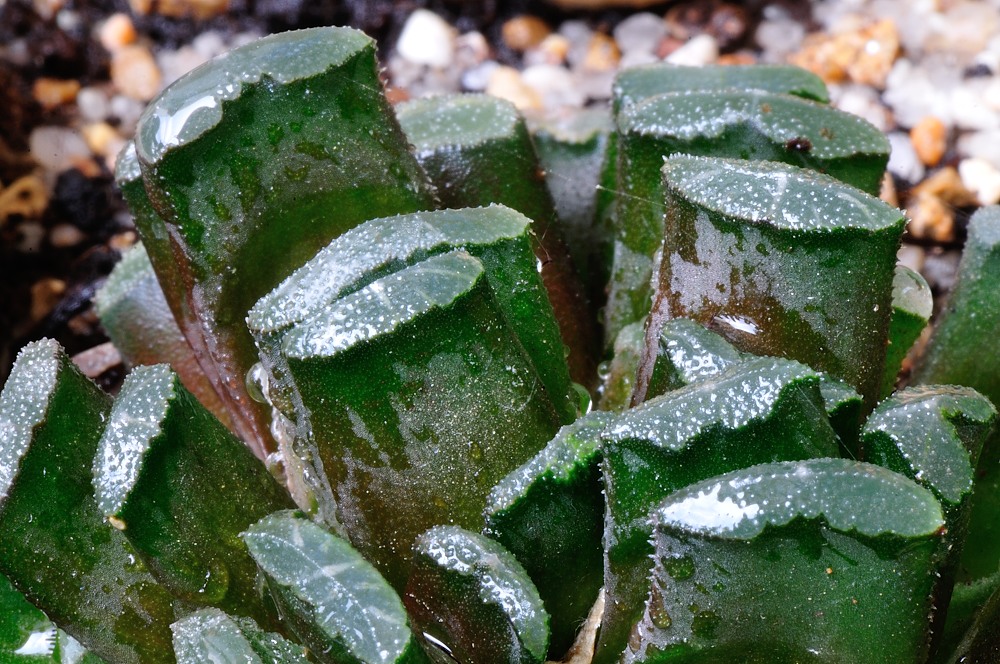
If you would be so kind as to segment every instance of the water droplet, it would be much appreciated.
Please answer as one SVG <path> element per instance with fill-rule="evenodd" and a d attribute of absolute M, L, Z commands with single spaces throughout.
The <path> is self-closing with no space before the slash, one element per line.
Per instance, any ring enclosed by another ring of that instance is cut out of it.
<path fill-rule="evenodd" d="M 256 402 L 270 405 L 267 395 L 269 385 L 268 374 L 260 362 L 259 362 L 252 366 L 247 373 L 245 382 L 247 391 L 250 397 Z"/>
<path fill-rule="evenodd" d="M 593 404 L 591 396 L 588 390 L 583 386 L 577 383 L 572 383 L 571 386 L 575 392 L 577 397 L 577 410 L 579 415 L 585 415 L 591 412 Z"/>

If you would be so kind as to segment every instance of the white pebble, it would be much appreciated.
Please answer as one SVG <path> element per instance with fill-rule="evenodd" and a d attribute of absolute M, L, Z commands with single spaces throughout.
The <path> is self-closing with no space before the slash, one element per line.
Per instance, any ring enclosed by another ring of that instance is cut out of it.
<path fill-rule="evenodd" d="M 110 114 L 119 120 L 119 132 L 126 136 L 131 135 L 134 131 L 139 118 L 145 107 L 143 103 L 122 95 L 116 95 L 110 99 Z"/>
<path fill-rule="evenodd" d="M 78 92 L 76 100 L 78 108 L 82 118 L 88 122 L 97 122 L 107 119 L 109 112 L 109 100 L 107 95 L 102 89 L 95 87 L 89 86 L 83 88 Z"/>
<path fill-rule="evenodd" d="M 888 135 L 891 151 L 887 168 L 890 173 L 910 183 L 916 183 L 923 179 L 925 172 L 925 167 L 918 157 L 907 133 L 899 132 L 893 132 Z"/>
<path fill-rule="evenodd" d="M 878 92 L 869 86 L 859 85 L 850 85 L 836 86 L 829 86 L 834 106 L 841 110 L 863 118 L 875 126 L 879 131 L 886 132 L 892 123 L 889 111 L 882 105 Z"/>
<path fill-rule="evenodd" d="M 672 53 L 666 58 L 667 62 L 678 65 L 695 66 L 701 66 L 715 62 L 719 55 L 717 42 L 711 35 L 702 34 L 694 37 Z"/>
<path fill-rule="evenodd" d="M 496 61 L 488 60 L 481 64 L 467 70 L 462 74 L 461 83 L 464 90 L 471 91 L 482 91 L 486 89 L 493 71 L 500 66 Z"/>
<path fill-rule="evenodd" d="M 157 62 L 163 77 L 164 85 L 168 85 L 196 67 L 207 61 L 212 56 L 206 56 L 200 53 L 192 46 L 184 46 L 174 51 L 164 50 L 157 54 Z"/>
<path fill-rule="evenodd" d="M 213 30 L 201 33 L 191 41 L 191 47 L 206 60 L 216 56 L 226 51 L 227 47 L 221 34 Z"/>
<path fill-rule="evenodd" d="M 576 80 L 566 68 L 556 65 L 543 64 L 531 66 L 523 70 L 522 75 L 523 82 L 534 90 L 541 98 L 546 108 L 572 107 L 581 107 L 586 100 L 585 94 L 580 90 Z"/>
<path fill-rule="evenodd" d="M 456 36 L 454 29 L 443 19 L 432 11 L 417 8 L 408 18 L 401 32 L 396 48 L 400 56 L 414 63 L 441 68 L 447 67 L 453 62 Z"/>
<path fill-rule="evenodd" d="M 667 27 L 665 22 L 660 16 L 647 12 L 641 12 L 632 15 L 623 20 L 614 28 L 613 36 L 623 56 L 632 53 L 647 53 L 652 54 L 667 34 Z"/>
<path fill-rule="evenodd" d="M 957 152 L 962 157 L 972 157 L 984 159 L 1000 167 L 1000 130 L 995 129 L 986 131 L 965 133 L 958 138 L 956 145 Z"/>
<path fill-rule="evenodd" d="M 789 18 L 784 16 L 769 20 L 765 20 L 760 23 L 755 33 L 755 40 L 764 50 L 762 61 L 775 63 L 784 62 L 787 56 L 799 49 L 806 34 L 805 27 L 798 21 Z"/>
<path fill-rule="evenodd" d="M 89 158 L 91 152 L 84 139 L 80 134 L 73 130 L 65 127 L 51 126 L 42 126 L 34 129 L 29 136 L 29 149 L 33 157 L 41 166 L 49 171 L 56 173 L 72 166 L 74 161 L 81 158 Z"/>
<path fill-rule="evenodd" d="M 1000 113 L 989 107 L 983 98 L 982 92 L 971 85 L 961 85 L 954 89 L 950 94 L 952 110 L 952 115 L 955 125 L 961 129 L 972 130 L 982 130 L 1000 128 Z"/>
<path fill-rule="evenodd" d="M 959 174 L 965 187 L 976 194 L 978 200 L 981 205 L 992 205 L 1000 202 L 1000 170 L 987 160 L 979 158 L 971 158 L 960 161 L 958 168 Z"/>

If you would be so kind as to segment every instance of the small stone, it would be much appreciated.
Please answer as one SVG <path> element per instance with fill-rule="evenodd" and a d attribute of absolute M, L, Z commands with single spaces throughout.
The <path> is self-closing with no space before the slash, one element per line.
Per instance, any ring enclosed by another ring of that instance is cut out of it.
<path fill-rule="evenodd" d="M 148 15 L 152 10 L 153 0 L 128 0 L 129 6 L 133 13 L 141 15 Z"/>
<path fill-rule="evenodd" d="M 954 215 L 951 207 L 945 204 L 939 197 L 927 193 L 923 193 L 912 197 L 906 209 L 906 213 L 910 220 L 907 229 L 911 236 L 915 238 L 940 243 L 952 242 L 955 238 L 954 225 Z"/>
<path fill-rule="evenodd" d="M 48 277 L 40 280 L 31 286 L 30 320 L 34 323 L 41 321 L 56 307 L 66 290 L 66 283 L 59 279 Z"/>
<path fill-rule="evenodd" d="M 614 39 L 602 33 L 595 33 L 589 42 L 586 54 L 581 64 L 582 69 L 592 72 L 604 72 L 616 69 L 620 59 L 620 53 Z"/>
<path fill-rule="evenodd" d="M 581 107 L 587 99 L 578 86 L 575 78 L 563 67 L 555 65 L 536 65 L 526 68 L 521 74 L 521 78 L 524 83 L 533 89 L 542 100 L 543 107 L 550 109 L 565 107 Z"/>
<path fill-rule="evenodd" d="M 162 74 L 164 86 L 168 85 L 196 67 L 207 61 L 212 56 L 206 56 L 200 53 L 191 45 L 186 45 L 174 51 L 161 51 L 157 56 L 157 62 Z"/>
<path fill-rule="evenodd" d="M 873 124 L 879 131 L 886 132 L 894 125 L 892 115 L 883 104 L 877 91 L 868 86 L 854 84 L 832 85 L 830 90 L 834 105 L 839 109 L 858 116 Z"/>
<path fill-rule="evenodd" d="M 758 63 L 758 59 L 754 53 L 746 51 L 738 51 L 733 53 L 721 54 L 717 60 L 717 64 L 724 65 L 750 65 Z"/>
<path fill-rule="evenodd" d="M 521 110 L 536 110 L 542 108 L 541 96 L 530 86 L 525 83 L 522 79 L 521 73 L 512 67 L 498 66 L 491 74 L 485 92 L 493 96 L 508 100 Z"/>
<path fill-rule="evenodd" d="M 925 173 L 925 168 L 917 156 L 916 152 L 907 134 L 900 132 L 893 132 L 887 135 L 891 148 L 890 157 L 887 167 L 889 172 L 907 182 L 912 183 L 920 182 Z"/>
<path fill-rule="evenodd" d="M 932 247 L 925 255 L 923 268 L 921 273 L 932 288 L 938 292 L 947 292 L 952 290 L 957 279 L 957 272 L 961 257 L 961 252 L 957 250 L 944 250 L 939 247 Z"/>
<path fill-rule="evenodd" d="M 926 193 L 937 197 L 950 206 L 959 207 L 969 207 L 977 204 L 977 198 L 975 194 L 967 189 L 955 167 L 947 166 L 939 169 L 919 183 L 912 191 L 913 196 Z"/>
<path fill-rule="evenodd" d="M 222 15 L 229 7 L 229 0 L 157 0 L 155 4 L 156 12 L 161 15 L 173 18 L 194 18 L 198 20 L 204 20 Z"/>
<path fill-rule="evenodd" d="M 32 89 L 34 99 L 46 110 L 51 110 L 66 103 L 71 102 L 75 99 L 81 87 L 78 81 L 43 77 L 36 80 Z"/>
<path fill-rule="evenodd" d="M 477 66 L 467 70 L 462 74 L 461 83 L 464 90 L 477 92 L 484 91 L 487 87 L 492 73 L 500 66 L 496 61 L 488 60 Z"/>
<path fill-rule="evenodd" d="M 919 273 L 923 270 L 925 256 L 925 252 L 923 248 L 919 246 L 911 244 L 903 243 L 897 253 L 897 262 Z"/>
<path fill-rule="evenodd" d="M 84 126 L 81 131 L 85 140 L 90 148 L 94 153 L 105 157 L 111 154 L 117 154 L 124 145 L 124 140 L 112 126 L 105 122 L 99 122 Z"/>
<path fill-rule="evenodd" d="M 136 39 L 136 30 L 131 19 L 127 14 L 119 12 L 113 14 L 105 20 L 98 29 L 98 38 L 101 44 L 107 51 L 114 53 L 123 47 L 134 43 Z"/>
<path fill-rule="evenodd" d="M 134 246 L 138 240 L 138 237 L 135 231 L 128 230 L 114 235 L 108 240 L 108 246 L 113 249 L 122 252 Z"/>
<path fill-rule="evenodd" d="M 790 56 L 791 63 L 812 71 L 829 83 L 840 83 L 848 80 L 864 85 L 870 85 L 880 89 L 885 87 L 887 78 L 900 51 L 899 36 L 894 23 L 889 20 L 884 20 L 859 28 L 832 35 L 816 33 L 805 38 L 800 50 Z"/>
<path fill-rule="evenodd" d="M 970 81 L 956 87 L 950 91 L 949 97 L 954 125 L 960 129 L 980 131 L 1000 128 L 1000 114 L 987 103 L 983 95 L 983 88 L 980 81 Z"/>
<path fill-rule="evenodd" d="M 48 192 L 42 179 L 38 175 L 32 174 L 23 176 L 14 181 L 11 185 L 5 188 L 0 185 L 0 227 L 10 216 L 17 215 L 28 218 L 35 218 L 40 216 L 48 206 Z"/>
<path fill-rule="evenodd" d="M 765 12 L 765 19 L 758 25 L 753 39 L 764 49 L 763 60 L 767 62 L 783 62 L 790 54 L 799 50 L 802 46 L 806 33 L 805 27 L 799 22 L 781 13 L 769 19 Z"/>
<path fill-rule="evenodd" d="M 452 26 L 434 12 L 424 9 L 417 9 L 406 20 L 396 45 L 396 51 L 403 58 L 417 64 L 440 68 L 448 67 L 452 62 L 454 57 L 456 32 Z"/>
<path fill-rule="evenodd" d="M 570 47 L 570 42 L 563 34 L 554 33 L 549 35 L 539 44 L 537 48 L 527 51 L 524 55 L 525 65 L 544 64 L 550 64 L 557 65 L 566 62 Z"/>
<path fill-rule="evenodd" d="M 208 30 L 198 35 L 192 40 L 191 45 L 195 52 L 207 61 L 208 60 L 227 51 L 227 47 L 223 36 L 219 31 L 213 30 Z"/>
<path fill-rule="evenodd" d="M 691 66 L 703 66 L 715 62 L 719 55 L 717 42 L 713 37 L 707 34 L 702 34 L 692 38 L 682 46 L 671 53 L 666 59 L 671 64 Z"/>
<path fill-rule="evenodd" d="M 110 117 L 118 119 L 119 132 L 125 135 L 131 135 L 134 131 L 139 118 L 144 110 L 144 104 L 137 100 L 128 97 L 122 94 L 118 94 L 111 98 L 109 105 Z"/>
<path fill-rule="evenodd" d="M 90 150 L 82 136 L 72 129 L 56 126 L 41 126 L 34 129 L 29 136 L 29 150 L 33 158 L 46 170 L 55 173 L 69 168 L 73 163 L 75 159 L 90 157 Z"/>
<path fill-rule="evenodd" d="M 49 241 L 52 246 L 58 249 L 68 248 L 77 245 L 85 239 L 86 235 L 74 225 L 66 223 L 61 223 L 52 228 L 49 235 Z"/>
<path fill-rule="evenodd" d="M 551 29 L 543 20 L 536 16 L 525 14 L 521 14 L 505 22 L 501 29 L 501 35 L 504 42 L 508 47 L 517 52 L 523 52 L 536 47 L 551 33 Z"/>
<path fill-rule="evenodd" d="M 938 164 L 942 158 L 947 146 L 947 129 L 940 119 L 934 116 L 927 116 L 910 129 L 910 138 L 917 155 L 926 166 L 933 166 Z"/>
<path fill-rule="evenodd" d="M 1000 202 L 1000 170 L 989 161 L 979 158 L 971 158 L 960 161 L 958 171 L 962 181 L 966 188 L 975 194 L 980 205 L 992 205 Z"/>
<path fill-rule="evenodd" d="M 641 12 L 632 15 L 621 21 L 613 30 L 613 36 L 621 53 L 625 55 L 637 52 L 653 54 L 657 46 L 667 34 L 667 25 L 661 17 L 648 12 Z"/>
<path fill-rule="evenodd" d="M 477 31 L 472 31 L 461 35 L 456 39 L 455 64 L 462 69 L 469 69 L 488 61 L 491 55 L 491 48 L 483 34 Z"/>
<path fill-rule="evenodd" d="M 972 132 L 961 134 L 956 142 L 956 151 L 963 157 L 977 157 L 985 159 L 996 165 L 1000 165 L 1000 130 L 986 130 L 988 131 Z"/>
<path fill-rule="evenodd" d="M 107 96 L 103 90 L 97 87 L 91 86 L 80 88 L 76 98 L 76 103 L 82 119 L 88 122 L 94 122 L 101 121 L 107 118 L 109 113 L 109 101 Z"/>
<path fill-rule="evenodd" d="M 143 45 L 136 44 L 123 47 L 113 54 L 110 68 L 112 81 L 121 93 L 132 99 L 145 102 L 151 100 L 158 92 L 161 86 L 161 72 L 149 48 Z"/>
<path fill-rule="evenodd" d="M 558 34 L 562 35 L 570 44 L 566 56 L 566 60 L 572 68 L 580 67 L 588 52 L 590 42 L 594 32 L 587 23 L 581 20 L 569 20 L 562 23 L 559 27 Z"/>
<path fill-rule="evenodd" d="M 109 341 L 72 356 L 71 360 L 83 374 L 92 379 L 96 379 L 104 373 L 122 365 L 123 359 L 113 343 Z"/>
<path fill-rule="evenodd" d="M 661 3 L 661 0 L 547 0 L 552 4 L 565 10 L 596 10 L 620 7 L 640 9 Z"/>
<path fill-rule="evenodd" d="M 886 203 L 894 207 L 899 207 L 899 201 L 894 179 L 887 170 L 883 175 L 880 188 L 879 198 Z"/>
<path fill-rule="evenodd" d="M 46 234 L 44 227 L 38 222 L 34 221 L 28 221 L 17 226 L 17 239 L 15 243 L 15 248 L 18 252 L 28 254 L 37 253 L 41 250 Z"/>

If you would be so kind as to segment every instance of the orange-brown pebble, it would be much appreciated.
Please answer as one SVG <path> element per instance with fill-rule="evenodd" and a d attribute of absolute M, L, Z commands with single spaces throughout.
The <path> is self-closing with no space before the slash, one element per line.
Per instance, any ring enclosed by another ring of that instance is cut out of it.
<path fill-rule="evenodd" d="M 522 52 L 537 47 L 551 32 L 549 26 L 541 19 L 533 15 L 523 14 L 514 17 L 504 23 L 501 29 L 501 35 L 505 44 L 514 51 Z"/>
<path fill-rule="evenodd" d="M 881 184 L 879 197 L 881 200 L 894 207 L 899 207 L 898 195 L 896 190 L 895 183 L 890 173 L 886 171 L 883 176 Z"/>
<path fill-rule="evenodd" d="M 128 0 L 130 8 L 135 14 L 146 15 L 152 11 L 153 0 Z"/>
<path fill-rule="evenodd" d="M 60 279 L 52 278 L 43 278 L 31 286 L 31 295 L 30 318 L 34 323 L 40 321 L 52 311 L 59 302 L 66 289 L 66 283 Z"/>
<path fill-rule="evenodd" d="M 385 89 L 386 100 L 393 105 L 407 101 L 412 97 L 407 89 L 400 87 L 390 87 Z"/>
<path fill-rule="evenodd" d="M 510 101 L 520 110 L 541 109 L 542 101 L 538 93 L 524 82 L 520 73 L 516 69 L 505 66 L 500 66 L 493 70 L 489 78 L 485 93 Z"/>
<path fill-rule="evenodd" d="M 106 50 L 113 53 L 123 47 L 134 43 L 136 39 L 136 33 L 134 25 L 130 17 L 124 13 L 114 13 L 100 27 L 98 35 L 99 41 Z"/>
<path fill-rule="evenodd" d="M 534 54 L 538 54 L 540 60 L 547 64 L 564 64 L 570 49 L 570 41 L 564 36 L 557 33 L 549 34 L 534 50 Z"/>
<path fill-rule="evenodd" d="M 47 111 L 74 100 L 81 87 L 80 83 L 75 80 L 67 80 L 43 77 L 36 80 L 32 90 L 34 99 Z"/>
<path fill-rule="evenodd" d="M 110 124 L 103 122 L 98 122 L 84 126 L 81 130 L 81 133 L 88 146 L 95 154 L 105 157 L 117 154 L 121 149 L 125 143 L 125 139 Z"/>
<path fill-rule="evenodd" d="M 951 207 L 934 194 L 922 193 L 911 198 L 906 210 L 910 220 L 907 230 L 913 237 L 938 242 L 950 242 L 955 239 L 954 214 Z"/>
<path fill-rule="evenodd" d="M 934 166 L 938 164 L 944 155 L 947 145 L 947 130 L 943 122 L 935 116 L 926 116 L 917 123 L 910 131 L 910 138 L 919 159 L 927 166 Z"/>
<path fill-rule="evenodd" d="M 123 47 L 113 54 L 110 68 L 112 81 L 121 93 L 130 98 L 140 101 L 150 101 L 160 89 L 162 74 L 151 52 L 146 46 L 136 44 Z"/>
<path fill-rule="evenodd" d="M 613 38 L 601 33 L 595 33 L 590 40 L 582 65 L 583 69 L 595 72 L 611 71 L 617 67 L 621 56 L 619 49 Z"/>
<path fill-rule="evenodd" d="M 229 0 L 158 0 L 155 4 L 155 11 L 159 14 L 170 17 L 177 18 L 191 17 L 202 20 L 218 16 L 226 12 L 229 6 Z"/>
<path fill-rule="evenodd" d="M 839 83 L 849 81 L 884 89 L 887 76 L 900 52 L 900 42 L 898 32 L 894 22 L 887 19 L 852 30 L 832 35 L 816 33 L 806 38 L 801 49 L 789 57 L 790 62 L 813 72 L 829 83 Z"/>
<path fill-rule="evenodd" d="M 721 54 L 717 60 L 717 64 L 722 65 L 749 65 L 757 63 L 757 57 L 752 53 L 745 51 L 737 51 L 739 52 L 725 54 Z"/>
<path fill-rule="evenodd" d="M 977 205 L 977 199 L 975 194 L 967 189 L 958 171 L 953 166 L 946 166 L 934 172 L 913 188 L 911 195 L 916 196 L 924 194 L 929 194 L 937 197 L 949 205 L 957 207 L 965 207 Z"/>

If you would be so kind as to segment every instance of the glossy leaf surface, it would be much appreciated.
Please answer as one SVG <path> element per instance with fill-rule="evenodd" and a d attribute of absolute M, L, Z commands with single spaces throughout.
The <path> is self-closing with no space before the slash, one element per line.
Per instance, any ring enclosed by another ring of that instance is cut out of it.
<path fill-rule="evenodd" d="M 652 398 L 705 378 L 712 377 L 743 360 L 742 355 L 730 344 L 718 335 L 689 319 L 679 318 L 666 321 L 660 330 L 657 341 L 658 346 L 648 386 L 644 399 Z"/>
<path fill-rule="evenodd" d="M 4 540 L 0 552 L 0 572 L 49 617 L 96 654 L 109 661 L 142 663 L 173 662 L 168 625 L 175 619 L 173 598 L 156 582 L 122 534 L 106 523 L 95 502 L 91 476 L 92 461 L 111 406 L 110 398 L 79 372 L 55 341 L 41 340 L 24 347 L 0 396 L 0 529 Z"/>
<path fill-rule="evenodd" d="M 902 476 L 872 465 L 841 459 L 815 459 L 755 466 L 707 480 L 672 494 L 655 510 L 655 564 L 647 609 L 634 629 L 624 661 L 641 662 L 807 661 L 814 662 L 919 662 L 927 655 L 927 624 L 934 574 L 933 555 L 944 520 L 933 494 Z"/>
<path fill-rule="evenodd" d="M 497 482 L 540 450 L 556 433 L 560 421 L 527 356 L 494 297 L 481 262 L 463 252 L 453 252 L 427 260 L 376 281 L 293 328 L 285 337 L 283 349 L 302 400 L 319 458 L 336 500 L 339 518 L 354 545 L 400 590 L 406 582 L 413 538 L 437 523 L 455 523 L 471 530 L 481 530 L 487 494 Z"/>
<path fill-rule="evenodd" d="M 667 159 L 663 172 L 668 191 L 668 214 L 656 298 L 647 331 L 648 339 L 670 318 L 688 317 L 716 331 L 744 353 L 790 357 L 847 382 L 863 396 L 868 409 L 874 406 L 881 384 L 891 305 L 892 281 L 904 220 L 899 210 L 823 175 L 782 164 L 677 156 Z M 638 384 L 645 384 L 644 373 L 652 367 L 652 358 L 643 357 Z"/>
<path fill-rule="evenodd" d="M 881 396 L 886 397 L 893 393 L 898 375 L 908 352 L 919 337 L 930 320 L 933 306 L 932 292 L 925 279 L 918 273 L 902 265 L 897 265 L 893 282 L 892 313 L 889 330 L 889 342 L 883 376 Z"/>
<path fill-rule="evenodd" d="M 399 598 L 373 567 L 346 541 L 328 532 L 310 520 L 293 512 L 279 512 L 265 518 L 247 530 L 242 536 L 251 554 L 266 575 L 284 618 L 320 662 L 371 664 L 414 663 L 426 661 L 410 630 L 407 617 Z"/>
<path fill-rule="evenodd" d="M 139 243 L 123 255 L 94 299 L 95 307 L 103 327 L 129 367 L 166 363 L 177 371 L 184 385 L 221 421 L 229 423 L 229 414 L 202 370 L 192 349 L 181 332 L 166 300 L 144 246 Z"/>
<path fill-rule="evenodd" d="M 345 28 L 316 28 L 272 35 L 233 50 L 182 77 L 148 105 L 137 127 L 136 150 L 150 201 L 166 225 L 166 239 L 142 225 L 143 215 L 137 215 L 138 228 L 158 274 L 173 272 L 184 291 L 164 290 L 179 324 L 226 403 L 242 436 L 261 456 L 274 447 L 267 437 L 264 409 L 249 400 L 243 378 L 256 360 L 252 341 L 242 322 L 252 304 L 333 238 L 366 219 L 433 207 L 433 195 L 425 176 L 412 156 L 386 101 L 378 78 L 374 42 L 362 33 Z"/>
<path fill-rule="evenodd" d="M 837 439 L 827 420 L 819 390 L 819 374 L 796 362 L 774 358 L 754 358 L 718 374 L 648 401 L 618 416 L 604 431 L 604 473 L 608 509 L 605 529 L 606 556 L 605 579 L 607 602 L 596 662 L 614 662 L 625 646 L 630 628 L 639 618 L 648 587 L 651 524 L 647 515 L 665 496 L 688 485 L 722 473 L 759 463 L 837 455 Z"/>
<path fill-rule="evenodd" d="M 539 664 L 545 660 L 549 640 L 548 615 L 536 588 L 520 563 L 498 543 L 483 536 L 454 526 L 436 526 L 420 536 L 414 546 L 416 553 L 414 571 L 408 583 L 404 601 L 415 622 L 434 647 L 435 642 L 456 661 L 468 664 Z"/>
<path fill-rule="evenodd" d="M 273 511 L 293 507 L 287 492 L 275 481 L 259 460 L 182 386 L 176 373 L 163 364 L 135 368 L 125 381 L 113 407 L 92 464 L 97 506 L 112 525 L 121 530 L 161 582 L 179 597 L 196 606 L 216 606 L 236 615 L 249 616 L 265 626 L 274 625 L 275 617 L 266 606 L 257 587 L 257 568 L 238 536 L 241 531 Z"/>
<path fill-rule="evenodd" d="M 171 625 L 174 648 L 178 664 L 203 664 L 207 662 L 239 662 L 243 664 L 306 664 L 310 661 L 304 648 L 288 641 L 279 635 L 265 632 L 248 619 L 238 620 L 215 608 L 206 608 L 191 614 Z"/>
<path fill-rule="evenodd" d="M 508 475 L 495 486 L 487 501 L 485 534 L 501 543 L 524 567 L 536 586 L 551 620 L 550 658 L 557 659 L 568 650 L 592 606 L 603 583 L 603 553 L 602 538 L 605 506 L 600 470 L 600 434 L 611 418 L 607 412 L 595 411 L 562 428 L 539 454 Z"/>
<path fill-rule="evenodd" d="M 547 188 L 525 123 L 512 104 L 498 98 L 480 95 L 446 95 L 416 100 L 400 105 L 397 110 L 400 123 L 415 149 L 416 156 L 436 186 L 442 207 L 459 208 L 499 203 L 519 211 L 533 221 L 534 252 L 541 264 L 541 274 L 558 321 L 563 342 L 569 349 L 568 361 L 571 375 L 576 382 L 586 385 L 593 380 L 597 349 L 596 330 L 589 314 L 582 286 L 576 276 L 563 235 L 560 231 L 553 201 Z"/>

